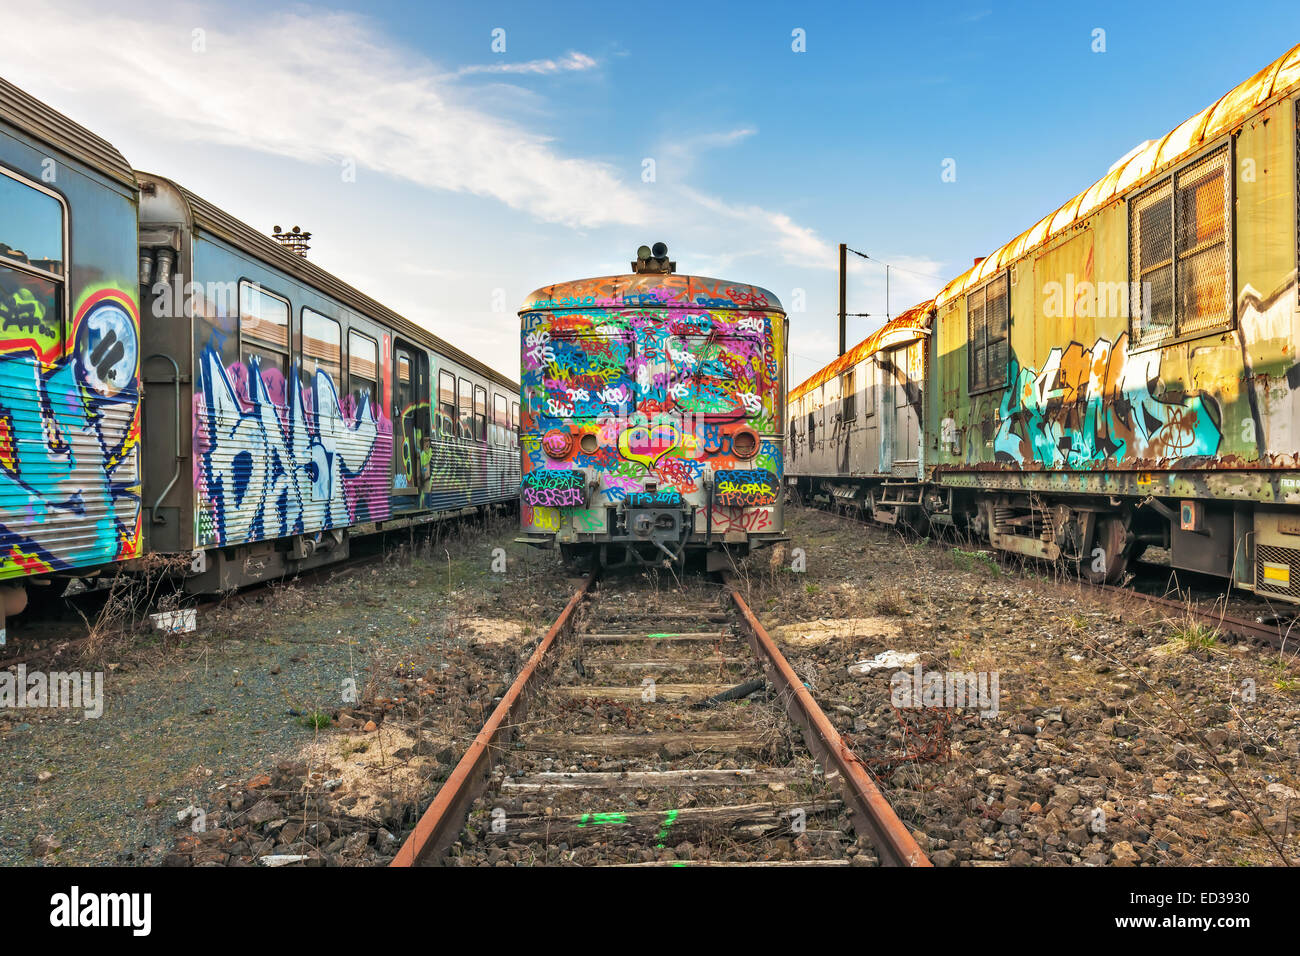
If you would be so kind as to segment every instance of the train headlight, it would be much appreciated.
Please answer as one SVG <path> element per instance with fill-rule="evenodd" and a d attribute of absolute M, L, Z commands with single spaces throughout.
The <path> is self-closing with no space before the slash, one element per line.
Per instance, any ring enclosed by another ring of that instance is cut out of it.
<path fill-rule="evenodd" d="M 759 440 L 757 434 L 751 429 L 746 428 L 739 431 L 732 437 L 732 448 L 734 455 L 738 458 L 746 460 L 752 459 L 757 455 L 759 448 Z"/>
<path fill-rule="evenodd" d="M 556 460 L 566 459 L 571 454 L 573 446 L 573 437 L 571 433 L 564 430 L 554 429 L 545 433 L 542 438 L 542 448 L 547 457 Z"/>

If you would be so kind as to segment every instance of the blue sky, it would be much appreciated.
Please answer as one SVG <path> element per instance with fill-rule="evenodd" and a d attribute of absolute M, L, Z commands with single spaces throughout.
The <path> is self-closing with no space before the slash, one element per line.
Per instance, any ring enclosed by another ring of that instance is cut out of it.
<path fill-rule="evenodd" d="M 895 313 L 935 292 L 948 279 L 1103 175 L 1112 162 L 1143 140 L 1160 136 L 1300 41 L 1300 5 L 1292 2 L 1208 3 L 603 4 L 398 2 L 295 4 L 236 2 L 95 4 L 81 0 L 0 9 L 0 31 L 31 40 L 7 48 L 0 73 L 111 140 L 137 167 L 173 177 L 257 227 L 299 224 L 315 232 L 313 260 L 503 370 L 517 375 L 515 309 L 529 291 L 549 282 L 626 270 L 637 244 L 663 239 L 682 270 L 763 285 L 789 305 L 801 289 L 806 311 L 792 313 L 791 382 L 797 382 L 835 355 L 835 244 L 841 241 L 892 264 L 890 308 Z M 851 259 L 850 310 L 882 317 L 851 319 L 850 341 L 858 341 L 884 320 L 883 270 Z M 941 181 L 944 159 L 955 160 L 956 182 Z M 794 29 L 804 30 L 806 52 L 792 51 Z M 1105 53 L 1093 52 L 1095 29 L 1105 30 Z M 496 29 L 504 30 L 505 52 L 492 49 Z M 654 181 L 642 180 L 647 158 L 654 160 Z"/>

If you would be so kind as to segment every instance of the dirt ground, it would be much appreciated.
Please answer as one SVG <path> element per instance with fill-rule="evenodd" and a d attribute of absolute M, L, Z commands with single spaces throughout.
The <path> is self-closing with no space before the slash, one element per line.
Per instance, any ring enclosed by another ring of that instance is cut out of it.
<path fill-rule="evenodd" d="M 146 630 L 107 642 L 95 661 L 83 662 L 68 654 L 46 668 L 102 670 L 105 712 L 96 720 L 77 710 L 0 710 L 0 864 L 235 863 L 284 847 L 323 859 L 325 846 L 342 855 L 347 836 L 365 831 L 366 848 L 353 836 L 348 858 L 360 862 L 392 855 L 391 836 L 414 806 L 427 802 L 569 593 L 554 556 L 512 543 L 516 521 L 508 518 L 483 526 L 454 526 L 388 552 L 382 561 L 275 587 L 198 614 L 198 631 L 169 639 Z M 497 547 L 505 552 L 505 573 L 492 570 Z M 268 811 L 273 804 L 277 813 L 254 829 L 248 824 Z"/>
<path fill-rule="evenodd" d="M 911 539 L 815 511 L 791 509 L 787 547 L 757 555 L 740 568 L 749 600 L 830 717 L 876 775 L 885 793 L 938 865 L 1275 864 L 1300 857 L 1300 673 L 1294 652 L 1226 644 L 1191 620 L 1088 590 L 1040 566 L 1010 572 L 972 548 Z M 386 554 L 382 561 L 262 591 L 201 613 L 197 632 L 169 639 L 146 631 L 107 643 L 90 663 L 60 659 L 57 667 L 101 669 L 105 678 L 105 713 L 96 720 L 68 710 L 0 710 L 0 863 L 175 865 L 383 864 L 447 774 L 571 591 L 553 555 L 513 544 L 515 524 L 507 518 L 485 528 L 464 527 Z M 983 701 L 926 698 L 932 675 L 967 675 L 989 695 Z M 918 681 L 918 707 L 898 695 L 907 674 Z M 506 552 L 506 572 L 492 570 L 496 548 Z"/>
<path fill-rule="evenodd" d="M 916 540 L 814 510 L 792 509 L 787 514 L 792 540 L 783 552 L 749 560 L 744 575 L 752 604 L 829 716 L 877 776 L 892 803 L 937 864 L 1272 865 L 1300 860 L 1300 733 L 1300 672 L 1295 651 L 1223 643 L 1204 625 L 1140 602 L 1096 593 L 1040 564 L 1010 572 L 974 549 Z M 974 675 L 968 686 L 991 692 L 982 700 L 949 696 L 949 675 Z M 886 659 L 882 668 L 859 664 L 891 650 L 914 657 Z M 791 569 L 802 551 L 804 573 Z M 946 678 L 938 690 L 930 675 Z"/>

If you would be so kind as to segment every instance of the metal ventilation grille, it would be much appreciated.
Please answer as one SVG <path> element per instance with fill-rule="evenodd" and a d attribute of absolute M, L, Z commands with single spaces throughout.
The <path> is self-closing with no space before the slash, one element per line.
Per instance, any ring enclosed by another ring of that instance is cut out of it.
<path fill-rule="evenodd" d="M 1176 199 L 1175 203 L 1177 264 L 1176 288 L 1178 334 L 1191 333 L 1228 325 L 1231 314 L 1228 292 L 1229 263 L 1228 236 L 1229 208 L 1228 151 L 1224 148 L 1176 174 Z"/>
<path fill-rule="evenodd" d="M 1263 593 L 1285 595 L 1294 598 L 1300 599 L 1300 550 L 1259 544 L 1256 548 L 1256 591 Z"/>
<path fill-rule="evenodd" d="M 1172 184 L 1167 180 L 1135 197 L 1130 204 L 1131 275 L 1137 286 L 1136 300 L 1131 305 L 1133 316 L 1132 325 L 1134 344 L 1140 345 L 1173 335 L 1174 324 L 1173 307 Z"/>

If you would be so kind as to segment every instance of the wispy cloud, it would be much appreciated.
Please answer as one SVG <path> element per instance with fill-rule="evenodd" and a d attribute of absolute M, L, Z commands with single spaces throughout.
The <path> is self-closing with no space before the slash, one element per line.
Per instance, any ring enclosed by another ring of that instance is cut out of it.
<path fill-rule="evenodd" d="M 476 64 L 463 67 L 455 72 L 454 76 L 461 76 L 479 74 L 527 74 L 546 75 L 559 73 L 588 71 L 597 67 L 598 61 L 583 53 L 572 51 L 558 59 L 541 59 L 516 63 L 506 62 L 495 64 Z"/>
<path fill-rule="evenodd" d="M 455 73 L 377 30 L 371 21 L 357 15 L 298 7 L 292 12 L 264 12 L 255 31 L 231 25 L 241 21 L 210 3 L 179 3 L 133 13 L 105 12 L 87 0 L 70 0 L 56 5 L 0 5 L 0 34 L 25 38 L 22 44 L 9 44 L 1 69 L 7 77 L 112 138 L 114 130 L 192 143 L 221 145 L 319 165 L 347 163 L 426 188 L 485 197 L 539 221 L 583 231 L 605 228 L 638 233 L 663 229 L 686 239 L 716 264 L 760 256 L 795 267 L 832 268 L 833 246 L 786 213 L 706 193 L 688 185 L 693 156 L 706 150 L 741 146 L 758 137 L 754 125 L 674 136 L 663 146 L 662 157 L 679 173 L 653 184 L 641 183 L 639 157 L 622 170 L 607 160 L 565 154 L 541 120 L 529 126 L 513 111 L 484 105 L 483 90 L 458 78 L 475 74 L 527 76 L 596 70 L 598 60 L 575 50 L 553 59 L 469 66 Z M 185 180 L 186 170 L 155 170 Z"/>
<path fill-rule="evenodd" d="M 428 187 L 490 197 L 545 221 L 585 227 L 645 219 L 650 213 L 644 201 L 606 163 L 561 155 L 546 136 L 471 106 L 428 60 L 397 48 L 356 16 L 336 13 L 267 13 L 257 29 L 228 33 L 221 25 L 230 19 L 183 5 L 152 17 L 129 17 L 86 9 L 3 5 L 0 9 L 0 33 L 27 38 L 5 58 L 5 73 L 20 85 L 54 83 L 76 92 L 83 114 L 165 126 L 170 135 L 251 149 L 317 163 L 345 161 Z M 207 25 L 200 39 L 192 33 L 194 23 Z"/>

